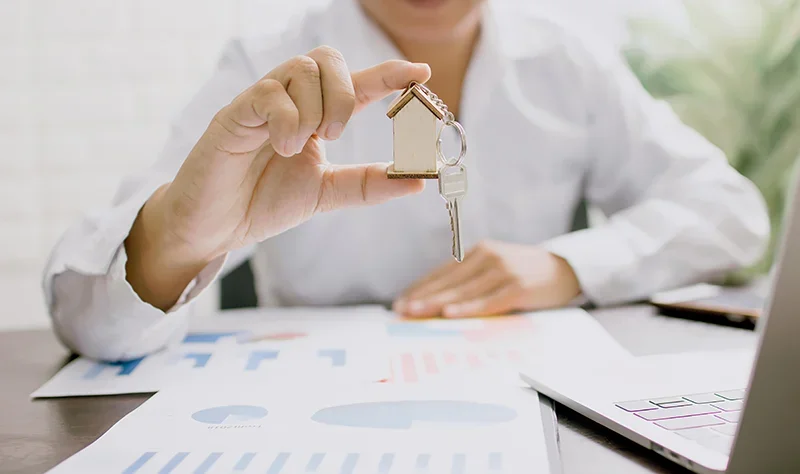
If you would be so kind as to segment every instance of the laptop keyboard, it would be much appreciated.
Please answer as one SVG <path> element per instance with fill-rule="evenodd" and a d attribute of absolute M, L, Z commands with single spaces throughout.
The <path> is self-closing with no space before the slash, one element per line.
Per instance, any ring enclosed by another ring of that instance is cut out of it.
<path fill-rule="evenodd" d="M 615 403 L 617 407 L 629 413 L 686 438 L 697 442 L 706 447 L 728 455 L 730 452 L 743 405 L 746 390 L 742 389 L 644 400 L 639 400 Z"/>

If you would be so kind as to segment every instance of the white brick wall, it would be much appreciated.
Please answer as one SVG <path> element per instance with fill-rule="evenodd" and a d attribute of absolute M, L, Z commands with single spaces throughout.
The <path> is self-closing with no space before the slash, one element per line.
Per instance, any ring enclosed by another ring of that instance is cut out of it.
<path fill-rule="evenodd" d="M 63 231 L 84 211 L 109 200 L 122 176 L 150 164 L 164 141 L 171 118 L 208 75 L 225 40 L 233 35 L 265 31 L 285 23 L 289 17 L 300 13 L 310 4 L 321 4 L 326 0 L 0 0 L 0 329 L 46 326 L 48 322 L 40 288 L 40 275 L 48 253 Z M 204 304 L 208 307 L 215 305 L 213 292 Z"/>

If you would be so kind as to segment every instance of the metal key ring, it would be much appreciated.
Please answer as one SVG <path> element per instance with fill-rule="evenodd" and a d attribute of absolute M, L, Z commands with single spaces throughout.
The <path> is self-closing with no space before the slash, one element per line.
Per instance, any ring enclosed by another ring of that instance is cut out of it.
<path fill-rule="evenodd" d="M 445 166 L 458 166 L 463 160 L 467 152 L 466 134 L 464 128 L 459 122 L 452 120 L 447 120 L 439 130 L 437 135 L 436 150 L 438 158 L 442 161 Z M 442 151 L 442 131 L 448 126 L 452 126 L 456 128 L 460 136 L 461 148 L 459 156 L 453 159 L 449 159 L 445 157 Z"/>

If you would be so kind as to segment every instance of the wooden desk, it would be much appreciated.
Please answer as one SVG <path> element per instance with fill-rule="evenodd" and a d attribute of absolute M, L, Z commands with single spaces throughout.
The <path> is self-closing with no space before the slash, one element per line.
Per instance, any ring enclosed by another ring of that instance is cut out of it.
<path fill-rule="evenodd" d="M 4 474 L 36 474 L 44 472 L 89 444 L 121 418 L 148 398 L 143 395 L 71 398 L 30 401 L 29 394 L 54 374 L 70 357 L 49 331 L 0 333 L 0 472 Z M 627 349 L 635 355 L 643 355 L 709 349 L 727 349 L 751 346 L 756 338 L 753 332 L 658 316 L 647 305 L 593 311 L 599 322 Z M 619 474 L 660 473 L 681 473 L 688 472 L 564 407 L 557 406 L 562 467 L 564 474 L 614 473 Z"/>

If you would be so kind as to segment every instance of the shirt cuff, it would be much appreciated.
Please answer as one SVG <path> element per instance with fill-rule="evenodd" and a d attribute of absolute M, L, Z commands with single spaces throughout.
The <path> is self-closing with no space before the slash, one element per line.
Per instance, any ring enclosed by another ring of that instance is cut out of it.
<path fill-rule="evenodd" d="M 127 254 L 122 244 L 112 261 L 105 279 L 111 307 L 116 310 L 114 315 L 120 323 L 119 328 L 125 328 L 126 336 L 118 339 L 125 342 L 115 349 L 120 352 L 113 354 L 104 353 L 97 358 L 108 360 L 137 358 L 164 348 L 180 343 L 188 330 L 191 307 L 190 303 L 215 281 L 222 269 L 227 256 L 221 256 L 209 263 L 186 287 L 175 305 L 165 312 L 143 301 L 128 282 L 126 271 Z"/>
<path fill-rule="evenodd" d="M 598 227 L 569 233 L 544 242 L 543 247 L 552 254 L 562 258 L 569 263 L 579 281 L 583 294 L 593 303 L 600 305 L 612 304 L 624 301 L 630 297 L 626 283 L 623 279 L 624 269 L 629 268 L 635 263 L 631 261 L 631 253 L 612 229 L 605 227 Z"/>
<path fill-rule="evenodd" d="M 222 270 L 227 259 L 227 253 L 213 260 L 201 270 L 199 274 L 189 283 L 182 293 L 177 301 L 166 313 L 173 313 L 178 311 L 202 294 L 206 288 L 210 286 L 217 278 Z M 126 265 L 128 257 L 123 243 L 119 248 L 110 266 L 108 274 L 110 278 L 121 281 L 127 289 L 140 304 L 148 304 L 141 300 L 138 295 L 127 280 Z"/>

